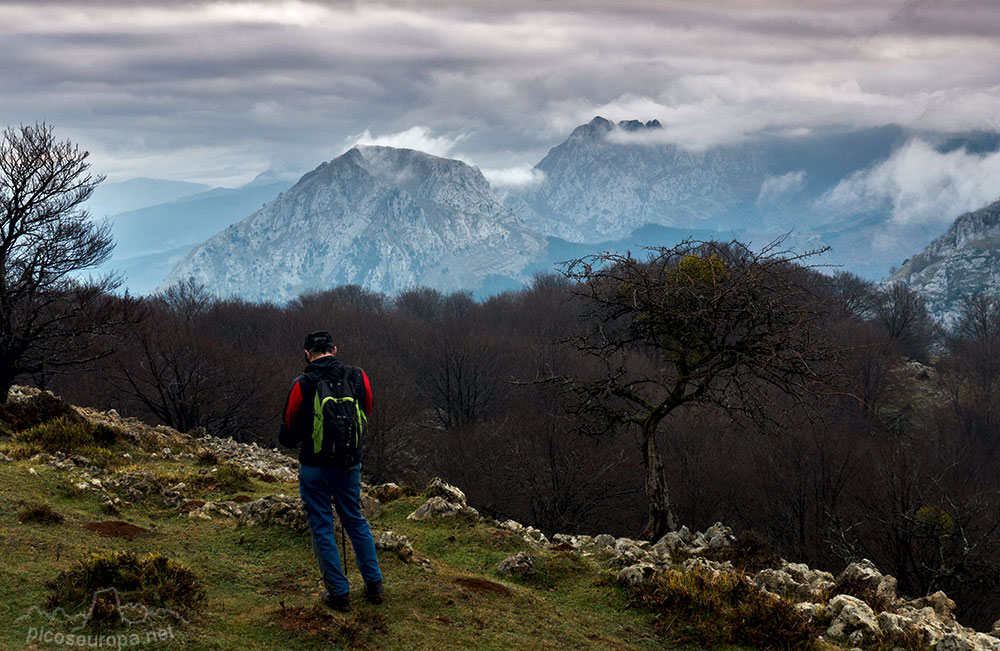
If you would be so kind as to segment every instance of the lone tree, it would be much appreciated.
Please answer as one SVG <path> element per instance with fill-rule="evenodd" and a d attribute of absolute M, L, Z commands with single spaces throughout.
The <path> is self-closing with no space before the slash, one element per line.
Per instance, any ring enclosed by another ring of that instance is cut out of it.
<path fill-rule="evenodd" d="M 691 402 L 713 405 L 735 415 L 749 416 L 761 424 L 776 414 L 771 398 L 775 391 L 800 396 L 818 392 L 824 384 L 821 362 L 830 354 L 815 336 L 819 302 L 810 288 L 812 272 L 798 263 L 806 256 L 777 251 L 777 242 L 759 254 L 738 243 L 686 241 L 674 247 L 650 249 L 644 259 L 609 252 L 570 262 L 565 275 L 578 282 L 576 291 L 587 300 L 592 327 L 571 341 L 579 350 L 595 358 L 601 371 L 588 379 L 570 381 L 576 413 L 586 417 L 588 434 L 604 434 L 628 425 L 639 428 L 644 467 L 649 520 L 641 536 L 654 541 L 677 526 L 672 512 L 658 437 L 674 410 Z"/>
<path fill-rule="evenodd" d="M 120 317 L 121 302 L 106 294 L 117 285 L 110 277 L 94 282 L 80 282 L 71 277 L 74 272 L 98 265 L 109 257 L 114 246 L 108 225 L 95 225 L 81 206 L 104 177 L 89 175 L 88 153 L 70 142 L 56 141 L 51 127 L 43 123 L 4 129 L 0 143 L 0 403 L 4 402 L 17 375 L 61 367 L 97 355 L 94 336 L 105 333 Z"/>

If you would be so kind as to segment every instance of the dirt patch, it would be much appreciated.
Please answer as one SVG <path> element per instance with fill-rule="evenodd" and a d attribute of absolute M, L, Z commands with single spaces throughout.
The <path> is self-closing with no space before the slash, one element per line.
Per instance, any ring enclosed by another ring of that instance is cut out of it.
<path fill-rule="evenodd" d="M 237 503 L 245 503 L 253 501 L 254 499 L 253 497 L 246 495 L 237 495 L 230 500 Z"/>
<path fill-rule="evenodd" d="M 568 543 L 562 542 L 550 548 L 557 551 L 574 551 L 574 547 Z"/>
<path fill-rule="evenodd" d="M 276 483 L 279 481 L 277 477 L 268 473 L 264 473 L 257 478 L 266 483 Z"/>
<path fill-rule="evenodd" d="M 188 513 L 204 506 L 207 502 L 200 500 L 191 500 L 186 502 L 182 505 L 178 509 L 180 513 Z"/>
<path fill-rule="evenodd" d="M 315 605 L 307 607 L 283 607 L 274 613 L 272 619 L 276 625 L 282 629 L 293 633 L 314 636 L 320 636 L 327 639 L 331 637 L 331 624 L 334 618 L 332 614 Z"/>
<path fill-rule="evenodd" d="M 275 596 L 285 594 L 302 594 L 305 590 L 304 583 L 312 574 L 304 569 L 293 572 L 283 574 L 272 580 L 265 582 L 266 588 L 262 593 L 269 596 Z"/>
<path fill-rule="evenodd" d="M 510 595 L 510 590 L 502 585 L 488 580 L 471 577 L 461 577 L 454 580 L 456 583 L 463 587 L 482 592 L 491 592 L 502 595 Z"/>
<path fill-rule="evenodd" d="M 107 521 L 103 522 L 85 523 L 83 527 L 102 536 L 109 537 L 132 539 L 139 535 L 150 534 L 149 530 L 121 521 Z"/>

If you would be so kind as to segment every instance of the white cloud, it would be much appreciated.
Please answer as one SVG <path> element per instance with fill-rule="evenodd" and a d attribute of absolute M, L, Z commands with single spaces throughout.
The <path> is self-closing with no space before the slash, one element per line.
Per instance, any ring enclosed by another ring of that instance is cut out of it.
<path fill-rule="evenodd" d="M 751 3 L 708 3 L 698 0 L 589 0 L 577 3 L 530 0 L 383 0 L 369 3 L 341 0 L 0 0 L 0 39 L 7 61 L 0 69 L 0 110 L 8 124 L 44 119 L 61 129 L 91 135 L 91 148 L 113 153 L 124 134 L 143 138 L 151 155 L 174 156 L 172 167 L 183 171 L 190 163 L 182 157 L 192 146 L 229 147 L 250 164 L 309 166 L 330 158 L 351 134 L 446 155 L 462 133 L 462 153 L 496 170 L 535 163 L 574 128 L 599 114 L 613 120 L 659 120 L 664 128 L 648 137 L 694 149 L 737 142 L 758 133 L 836 126 L 867 127 L 895 123 L 914 129 L 949 131 L 1000 129 L 1000 96 L 995 63 L 1000 57 L 1000 16 L 994 0 L 952 0 L 948 2 L 763 0 Z M 111 161 L 124 174 L 152 176 L 136 158 Z M 252 144 L 259 156 L 245 157 Z"/>
<path fill-rule="evenodd" d="M 764 180 L 759 193 L 757 201 L 762 202 L 779 198 L 784 195 L 791 194 L 802 190 L 805 185 L 805 172 L 801 170 L 787 173 L 783 175 L 770 177 Z"/>
<path fill-rule="evenodd" d="M 870 168 L 854 174 L 842 181 L 824 198 L 824 202 L 834 209 L 849 212 L 860 212 L 876 209 L 891 209 L 893 223 L 900 226 L 917 226 L 950 223 L 960 214 L 980 208 L 1000 198 L 1000 153 L 976 154 L 960 149 L 942 154 L 924 140 L 914 139 L 893 153 L 889 159 Z"/>
<path fill-rule="evenodd" d="M 437 156 L 444 157 L 448 156 L 458 142 L 462 140 L 464 136 L 433 136 L 431 128 L 424 126 L 414 126 L 404 131 L 380 135 L 374 135 L 367 129 L 362 133 L 349 139 L 350 145 L 374 145 L 417 150 Z"/>
<path fill-rule="evenodd" d="M 534 186 L 543 182 L 545 178 L 544 172 L 526 164 L 513 167 L 500 169 L 490 168 L 480 169 L 483 174 L 494 188 L 525 188 Z"/>

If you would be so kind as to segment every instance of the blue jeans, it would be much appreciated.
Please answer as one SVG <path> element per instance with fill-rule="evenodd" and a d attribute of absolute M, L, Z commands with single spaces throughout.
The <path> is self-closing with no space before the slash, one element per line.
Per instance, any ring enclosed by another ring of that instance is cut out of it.
<path fill-rule="evenodd" d="M 349 584 L 341 568 L 339 549 L 336 541 L 331 503 L 332 497 L 340 521 L 351 541 L 358 567 L 364 581 L 370 583 L 382 580 L 370 526 L 361 513 L 360 502 L 360 464 L 346 470 L 301 465 L 299 475 L 300 494 L 305 506 L 312 535 L 312 543 L 326 590 L 332 595 L 341 595 L 349 592 Z"/>

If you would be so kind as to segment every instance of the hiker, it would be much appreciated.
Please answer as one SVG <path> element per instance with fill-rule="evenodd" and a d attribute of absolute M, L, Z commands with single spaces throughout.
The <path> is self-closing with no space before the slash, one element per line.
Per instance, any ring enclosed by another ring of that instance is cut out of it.
<path fill-rule="evenodd" d="M 368 377 L 361 368 L 341 364 L 336 356 L 337 349 L 329 332 L 317 331 L 306 335 L 303 345 L 307 365 L 304 373 L 295 380 L 288 394 L 279 439 L 280 444 L 290 448 L 301 446 L 299 480 L 300 493 L 305 506 L 311 531 L 313 549 L 318 561 L 325 589 L 321 597 L 324 604 L 342 612 L 350 611 L 349 583 L 341 566 L 331 506 L 332 499 L 342 526 L 350 538 L 359 569 L 365 584 L 365 598 L 375 605 L 383 601 L 382 577 L 369 524 L 361 513 L 360 498 L 361 437 L 373 405 L 372 393 Z"/>

